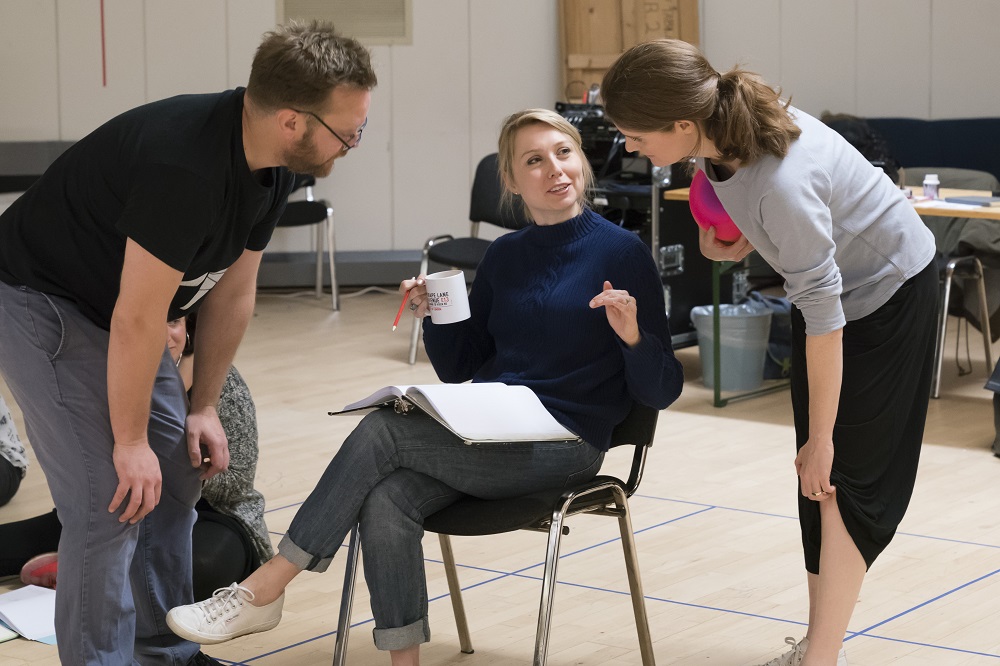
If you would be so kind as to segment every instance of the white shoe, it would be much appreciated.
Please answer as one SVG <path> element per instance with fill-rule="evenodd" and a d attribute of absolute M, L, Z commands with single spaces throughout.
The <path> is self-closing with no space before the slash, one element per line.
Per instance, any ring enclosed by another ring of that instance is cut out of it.
<path fill-rule="evenodd" d="M 284 597 L 284 593 L 271 603 L 258 607 L 251 604 L 255 594 L 234 582 L 230 587 L 217 589 L 211 598 L 194 604 L 175 607 L 168 612 L 166 620 L 169 627 L 177 636 L 201 644 L 214 644 L 223 642 L 248 634 L 270 630 L 280 622 Z"/>
<path fill-rule="evenodd" d="M 762 666 L 798 666 L 801 662 L 804 656 L 809 643 L 808 639 L 804 638 L 797 643 L 793 637 L 786 637 L 785 642 L 793 647 L 792 649 L 779 657 L 772 660 Z M 842 647 L 838 654 L 837 666 L 848 666 L 845 650 Z"/>
<path fill-rule="evenodd" d="M 762 666 L 799 666 L 802 660 L 808 645 L 808 639 L 804 638 L 797 643 L 793 637 L 786 637 L 785 643 L 791 646 L 790 650 L 782 655 L 763 664 Z"/>

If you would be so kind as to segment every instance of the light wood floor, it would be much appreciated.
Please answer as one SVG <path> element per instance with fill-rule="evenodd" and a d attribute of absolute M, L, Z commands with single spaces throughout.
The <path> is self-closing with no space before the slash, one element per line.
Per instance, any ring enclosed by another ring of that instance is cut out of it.
<path fill-rule="evenodd" d="M 688 378 L 682 398 L 662 415 L 643 486 L 630 504 L 658 664 L 756 664 L 780 653 L 784 636 L 802 636 L 807 604 L 795 511 L 791 415 L 787 391 L 715 408 L 701 384 L 697 347 L 678 351 Z M 982 389 L 986 369 L 977 332 L 971 331 L 975 374 L 959 378 L 954 365 L 954 320 L 940 401 L 932 401 L 916 492 L 898 537 L 871 570 L 852 621 L 847 648 L 851 666 L 1000 664 L 1000 461 L 992 456 L 992 394 Z M 262 446 L 257 485 L 267 497 L 269 526 L 277 540 L 355 420 L 325 414 L 386 384 L 437 381 L 423 353 L 415 367 L 406 363 L 409 326 L 390 332 L 399 297 L 373 293 L 344 298 L 336 315 L 313 297 L 261 294 L 256 315 L 236 362 L 256 397 Z M 454 540 L 476 652 L 460 655 L 436 538 L 425 538 L 433 640 L 423 651 L 424 664 L 502 665 L 530 663 L 546 537 L 533 532 Z M 640 664 L 615 520 L 579 516 L 564 541 L 550 659 L 551 664 Z M 302 574 L 290 588 L 282 624 L 274 630 L 205 650 L 225 662 L 255 664 L 329 664 L 332 656 L 343 564 L 336 561 L 327 574 Z M 20 519 L 52 508 L 41 472 L 35 464 L 15 500 L 0 510 L 0 521 Z M 350 664 L 388 663 L 372 646 L 366 589 L 360 584 L 350 651 Z M 1 664 L 57 664 L 54 647 L 18 640 L 0 645 Z M 620 469 L 622 460 L 611 458 L 605 469 Z"/>

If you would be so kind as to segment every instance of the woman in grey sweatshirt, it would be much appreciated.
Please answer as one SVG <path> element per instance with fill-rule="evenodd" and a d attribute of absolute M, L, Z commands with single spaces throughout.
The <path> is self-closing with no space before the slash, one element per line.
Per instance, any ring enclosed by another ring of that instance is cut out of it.
<path fill-rule="evenodd" d="M 896 186 L 837 133 L 786 102 L 757 75 L 738 69 L 719 74 L 695 47 L 677 40 L 661 40 L 632 47 L 606 73 L 601 91 L 608 117 L 626 137 L 626 149 L 639 151 L 660 167 L 693 157 L 742 236 L 728 243 L 716 239 L 714 228 L 700 231 L 701 251 L 712 260 L 740 261 L 754 249 L 784 278 L 787 295 L 793 306 L 792 396 L 797 444 L 796 468 L 799 478 L 799 512 L 810 602 L 807 636 L 770 664 L 818 666 L 847 663 L 841 645 L 867 569 L 890 542 L 912 495 L 928 402 L 936 318 L 937 281 L 934 238 Z"/>

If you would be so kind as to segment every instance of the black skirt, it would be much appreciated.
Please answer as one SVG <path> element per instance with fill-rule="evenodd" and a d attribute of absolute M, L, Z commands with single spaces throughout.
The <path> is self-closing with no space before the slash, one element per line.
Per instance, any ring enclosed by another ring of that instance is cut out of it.
<path fill-rule="evenodd" d="M 847 530 L 869 567 L 891 541 L 908 505 L 914 487 L 929 398 L 938 307 L 938 273 L 933 263 L 902 285 L 892 297 L 875 312 L 859 320 L 848 322 L 843 331 L 843 378 L 838 411 L 833 433 L 835 454 L 830 483 L 837 488 L 836 499 Z M 798 451 L 807 441 L 809 429 L 809 396 L 805 350 L 805 323 L 800 311 L 793 307 L 792 398 Z M 819 504 L 798 494 L 798 503 L 806 570 L 818 575 L 821 537 Z"/>

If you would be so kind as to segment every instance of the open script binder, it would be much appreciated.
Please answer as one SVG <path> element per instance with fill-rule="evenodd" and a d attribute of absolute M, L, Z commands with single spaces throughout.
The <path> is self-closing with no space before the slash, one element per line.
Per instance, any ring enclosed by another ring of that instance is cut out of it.
<path fill-rule="evenodd" d="M 421 409 L 467 443 L 525 441 L 552 441 L 575 440 L 580 438 L 555 420 L 529 388 L 498 383 L 467 383 L 403 386 L 387 386 L 331 415 L 349 414 L 392 405 L 397 411 L 406 412 L 412 407 Z"/>
<path fill-rule="evenodd" d="M 55 590 L 32 585 L 28 585 L 12 591 L 0 594 L 0 621 L 16 633 L 28 639 L 49 644 L 55 644 L 55 629 L 54 625 L 55 607 Z M 7 635 L 6 632 L 0 632 L 0 635 Z"/>

